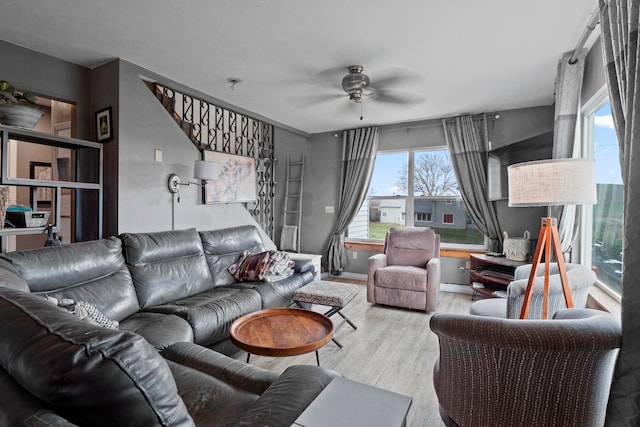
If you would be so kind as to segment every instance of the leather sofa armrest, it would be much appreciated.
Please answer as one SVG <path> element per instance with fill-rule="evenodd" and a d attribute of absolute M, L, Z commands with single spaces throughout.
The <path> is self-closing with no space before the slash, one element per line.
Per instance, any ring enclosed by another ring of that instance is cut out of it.
<path fill-rule="evenodd" d="M 297 259 L 293 259 L 294 263 L 294 273 L 300 274 L 309 271 L 313 273 L 314 271 L 315 273 L 315 268 L 312 260 L 308 259 L 301 259 L 295 258 Z"/>
<path fill-rule="evenodd" d="M 370 302 L 375 303 L 375 288 L 374 283 L 375 273 L 377 269 L 382 268 L 387 266 L 387 254 L 376 254 L 368 258 L 367 288 L 367 301 Z"/>
<path fill-rule="evenodd" d="M 161 351 L 161 355 L 167 359 L 207 374 L 236 388 L 260 395 L 280 376 L 276 373 L 259 368 L 234 359 L 212 350 L 193 343 L 181 342 L 172 345 Z"/>
<path fill-rule="evenodd" d="M 286 426 L 291 426 L 299 416 L 334 378 L 341 375 L 336 372 L 325 368 L 308 365 L 295 365 L 287 368 L 269 388 L 266 392 L 259 397 L 252 406 L 243 416 L 238 424 L 239 427 Z"/>

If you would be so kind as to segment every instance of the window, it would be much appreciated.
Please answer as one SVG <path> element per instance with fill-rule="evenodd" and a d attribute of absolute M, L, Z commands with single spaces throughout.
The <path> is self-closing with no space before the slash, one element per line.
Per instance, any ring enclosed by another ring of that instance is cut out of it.
<path fill-rule="evenodd" d="M 621 292 L 622 264 L 623 204 L 623 189 L 620 165 L 618 144 L 608 99 L 600 98 L 600 102 L 585 107 L 585 135 L 584 142 L 586 155 L 595 159 L 597 192 L 597 204 L 587 207 L 583 220 L 582 234 L 584 238 L 583 245 L 583 262 L 591 265 L 598 277 L 598 284 L 620 297 Z"/>
<path fill-rule="evenodd" d="M 389 152 L 379 152 L 376 158 L 372 179 L 366 201 L 350 225 L 348 231 L 348 237 L 358 239 L 384 239 L 386 233 L 392 226 L 403 226 L 432 227 L 441 237 L 442 242 L 461 244 L 484 245 L 484 237 L 471 221 L 467 221 L 468 216 L 461 198 L 447 149 L 431 150 L 416 150 Z"/>
<path fill-rule="evenodd" d="M 429 211 L 429 213 L 420 212 L 422 213 L 416 213 L 415 216 L 415 222 L 431 222 L 432 220 L 432 215 Z"/>

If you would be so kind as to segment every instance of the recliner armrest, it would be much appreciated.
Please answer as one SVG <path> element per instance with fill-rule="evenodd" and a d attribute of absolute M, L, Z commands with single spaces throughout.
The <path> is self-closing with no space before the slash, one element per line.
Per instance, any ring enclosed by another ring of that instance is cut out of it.
<path fill-rule="evenodd" d="M 368 258 L 367 290 L 367 302 L 375 302 L 375 288 L 374 283 L 375 271 L 380 268 L 386 267 L 388 263 L 386 254 L 377 254 Z"/>
<path fill-rule="evenodd" d="M 260 395 L 280 376 L 276 373 L 250 365 L 194 343 L 180 342 L 163 349 L 160 353 L 164 358 L 207 374 L 220 380 L 236 388 Z"/>

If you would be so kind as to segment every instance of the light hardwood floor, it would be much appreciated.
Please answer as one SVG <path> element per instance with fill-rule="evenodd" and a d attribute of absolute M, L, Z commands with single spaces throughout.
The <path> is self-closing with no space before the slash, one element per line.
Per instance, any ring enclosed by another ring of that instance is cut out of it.
<path fill-rule="evenodd" d="M 335 370 L 350 379 L 410 396 L 413 400 L 407 419 L 407 427 L 421 427 L 442 426 L 432 379 L 432 369 L 438 354 L 438 340 L 429 328 L 430 313 L 369 304 L 366 300 L 366 286 L 359 284 L 360 292 L 342 311 L 359 327 L 355 331 L 338 315 L 332 316 L 337 328 L 334 335 L 344 347 L 340 349 L 332 341 L 320 350 L 320 362 L 322 366 Z M 250 363 L 280 373 L 289 366 L 297 364 L 315 364 L 315 353 L 282 358 L 251 356 Z M 439 296 L 438 312 L 449 312 L 468 313 L 471 295 L 441 292 Z M 328 307 L 314 305 L 313 310 L 324 312 Z M 241 360 L 245 360 L 246 352 L 236 356 Z"/>

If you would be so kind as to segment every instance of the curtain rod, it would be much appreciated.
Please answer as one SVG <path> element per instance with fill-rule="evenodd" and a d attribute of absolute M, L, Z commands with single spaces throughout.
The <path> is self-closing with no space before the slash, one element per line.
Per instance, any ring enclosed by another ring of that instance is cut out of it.
<path fill-rule="evenodd" d="M 576 62 L 579 52 L 586 42 L 592 32 L 600 22 L 600 15 L 599 6 L 596 6 L 595 10 L 593 11 L 588 23 L 583 32 L 577 44 L 569 61 L 572 64 Z"/>

